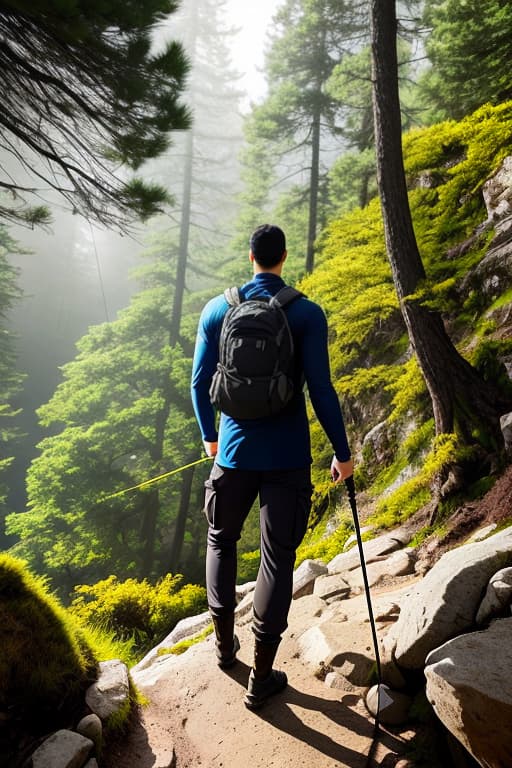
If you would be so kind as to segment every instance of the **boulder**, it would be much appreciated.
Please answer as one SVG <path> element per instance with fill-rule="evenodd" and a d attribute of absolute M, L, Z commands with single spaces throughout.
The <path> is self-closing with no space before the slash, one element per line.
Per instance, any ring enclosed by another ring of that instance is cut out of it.
<path fill-rule="evenodd" d="M 137 672 L 150 666 L 158 657 L 159 650 L 163 648 L 170 648 L 182 640 L 192 636 L 200 632 L 208 626 L 211 622 L 211 616 L 208 610 L 203 613 L 180 620 L 169 634 L 157 645 L 148 652 L 131 670 Z"/>
<path fill-rule="evenodd" d="M 338 600 L 348 596 L 351 590 L 350 585 L 342 578 L 340 574 L 334 574 L 332 575 L 323 575 L 316 578 L 314 585 L 313 594 L 321 598 L 326 601 Z"/>
<path fill-rule="evenodd" d="M 358 621 L 349 621 L 333 617 L 311 627 L 298 638 L 302 659 L 316 668 L 333 668 L 336 672 L 355 686 L 366 686 L 374 664 L 373 647 L 370 627 L 368 623 L 362 624 Z"/>
<path fill-rule="evenodd" d="M 238 623 L 242 623 L 241 620 L 245 617 L 252 620 L 252 613 L 254 597 L 254 590 L 251 591 L 247 592 L 243 598 L 238 604 L 235 610 L 235 621 Z"/>
<path fill-rule="evenodd" d="M 86 762 L 94 746 L 92 741 L 74 732 L 63 729 L 54 733 L 45 740 L 34 752 L 31 759 L 31 764 L 32 768 L 81 768 Z"/>
<path fill-rule="evenodd" d="M 499 569 L 512 563 L 512 526 L 482 541 L 465 545 L 445 553 L 427 574 L 411 588 L 406 599 L 402 601 L 400 614 L 396 623 L 392 625 L 383 640 L 382 646 L 384 659 L 394 659 L 403 669 L 422 669 L 428 653 L 449 639 L 473 627 L 482 596 L 492 575 Z"/>
<path fill-rule="evenodd" d="M 97 682 L 90 686 L 86 692 L 86 702 L 92 712 L 104 721 L 124 708 L 129 703 L 129 683 L 128 670 L 125 664 L 119 660 L 100 662 L 100 676 Z"/>
<path fill-rule="evenodd" d="M 297 599 L 304 596 L 312 594 L 313 592 L 315 580 L 320 575 L 327 574 L 327 566 L 322 562 L 310 559 L 307 559 L 302 562 L 295 571 L 293 577 L 293 599 Z"/>
<path fill-rule="evenodd" d="M 431 652 L 427 658 L 425 672 L 427 682 L 426 693 L 437 715 L 444 725 L 466 748 L 483 768 L 510 768 L 512 757 L 512 681 L 510 675 L 512 663 L 512 619 L 496 620 L 486 631 L 471 633 L 457 637 Z"/>
<path fill-rule="evenodd" d="M 92 741 L 94 745 L 96 753 L 100 755 L 102 743 L 103 729 L 101 719 L 95 714 L 89 714 L 80 720 L 76 728 L 76 732 Z"/>
<path fill-rule="evenodd" d="M 512 156 L 507 156 L 496 173 L 484 183 L 482 190 L 483 198 L 487 209 L 488 221 L 496 221 L 503 218 L 512 213 Z"/>
<path fill-rule="evenodd" d="M 367 570 L 368 585 L 372 587 L 389 577 L 395 577 L 413 574 L 416 560 L 415 550 L 411 548 L 405 548 L 397 550 L 389 555 L 378 559 L 368 565 Z M 351 588 L 353 594 L 362 592 L 364 588 L 364 584 L 362 568 L 357 568 L 345 574 L 345 578 Z"/>
<path fill-rule="evenodd" d="M 481 603 L 477 613 L 476 620 L 476 624 L 482 624 L 503 611 L 512 604 L 512 566 L 501 570 L 492 576 L 489 582 L 485 596 Z"/>
<path fill-rule="evenodd" d="M 410 539 L 410 534 L 404 529 L 398 529 L 391 532 L 363 542 L 363 548 L 365 563 L 368 564 L 383 556 L 403 547 Z M 327 568 L 329 574 L 340 573 L 354 569 L 360 566 L 360 558 L 358 546 L 354 546 L 350 550 L 343 552 L 336 556 L 328 563 Z"/>

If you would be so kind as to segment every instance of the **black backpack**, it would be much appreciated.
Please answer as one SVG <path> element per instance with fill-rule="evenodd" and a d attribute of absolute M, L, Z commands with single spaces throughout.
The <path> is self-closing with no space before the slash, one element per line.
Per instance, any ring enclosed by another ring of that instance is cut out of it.
<path fill-rule="evenodd" d="M 246 300 L 239 288 L 229 288 L 223 293 L 230 307 L 224 318 L 219 341 L 219 361 L 211 383 L 210 392 L 211 402 L 222 412 L 237 419 L 252 419 L 268 417 L 278 413 L 289 403 L 297 389 L 293 340 L 284 309 L 286 305 L 305 294 L 289 286 L 285 286 L 269 300 L 263 297 Z"/>

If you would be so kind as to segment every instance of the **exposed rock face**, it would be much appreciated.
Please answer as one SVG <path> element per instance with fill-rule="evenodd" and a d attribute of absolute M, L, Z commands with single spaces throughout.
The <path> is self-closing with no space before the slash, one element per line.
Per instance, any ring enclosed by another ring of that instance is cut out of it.
<path fill-rule="evenodd" d="M 363 542 L 363 548 L 365 560 L 367 565 L 400 548 L 410 540 L 410 533 L 403 529 L 398 529 L 388 533 L 384 534 L 373 539 Z M 351 549 L 336 556 L 329 562 L 327 567 L 329 574 L 341 573 L 352 570 L 360 566 L 360 558 L 358 548 L 359 547 L 355 546 Z"/>
<path fill-rule="evenodd" d="M 512 213 L 512 157 L 508 156 L 504 160 L 500 168 L 494 176 L 487 180 L 483 186 L 482 192 L 488 215 L 488 220 L 497 220 L 505 218 Z"/>
<path fill-rule="evenodd" d="M 510 673 L 512 662 L 512 619 L 496 620 L 488 630 L 463 635 L 448 642 L 428 655 L 425 671 L 427 682 L 427 696 L 439 718 L 475 758 L 483 768 L 510 768 L 512 761 L 512 684 Z"/>
<path fill-rule="evenodd" d="M 428 653 L 456 635 L 470 630 L 474 625 L 476 614 L 490 578 L 499 569 L 512 563 L 512 527 L 482 541 L 464 546 L 445 553 L 423 579 L 416 584 L 403 604 L 399 618 L 383 640 L 383 656 L 387 659 L 393 659 L 404 669 L 422 669 Z"/>

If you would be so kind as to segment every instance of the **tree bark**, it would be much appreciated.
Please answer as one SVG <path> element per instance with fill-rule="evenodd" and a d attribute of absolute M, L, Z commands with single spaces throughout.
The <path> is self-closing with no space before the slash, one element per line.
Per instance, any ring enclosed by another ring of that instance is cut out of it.
<path fill-rule="evenodd" d="M 373 100 L 378 183 L 384 224 L 386 246 L 395 286 L 411 344 L 415 352 L 431 398 L 437 434 L 458 432 L 466 443 L 480 442 L 488 451 L 500 450 L 504 444 L 499 419 L 501 414 L 511 409 L 511 403 L 490 383 L 485 382 L 474 368 L 459 354 L 447 334 L 440 314 L 422 305 L 421 301 L 410 297 L 417 291 L 425 277 L 425 272 L 415 237 L 408 198 L 403 160 L 396 39 L 397 27 L 395 0 L 371 0 L 371 15 Z"/>
<path fill-rule="evenodd" d="M 313 118 L 312 133 L 311 160 L 310 183 L 309 209 L 308 220 L 308 234 L 306 260 L 306 273 L 312 273 L 314 265 L 314 252 L 316 236 L 319 186 L 320 143 L 320 108 L 318 107 Z"/>
<path fill-rule="evenodd" d="M 194 476 L 194 466 L 183 473 L 179 509 L 175 524 L 175 529 L 170 551 L 167 572 L 176 573 L 179 571 L 181 554 L 185 535 L 186 525 L 189 512 L 193 480 Z"/>
<path fill-rule="evenodd" d="M 175 288 L 172 311 L 170 337 L 170 346 L 174 347 L 180 339 L 180 331 L 183 302 L 183 298 L 185 290 L 190 228 L 193 163 L 194 141 L 193 131 L 191 129 L 187 134 L 185 145 L 185 161 L 183 187 L 181 207 L 180 235 Z"/>
<path fill-rule="evenodd" d="M 159 492 L 157 488 L 153 488 L 147 495 L 147 500 L 144 507 L 144 511 L 141 529 L 141 539 L 143 543 L 143 550 L 140 574 L 140 578 L 145 578 L 151 575 L 153 570 L 155 549 L 156 531 L 156 527 L 160 509 L 160 505 Z"/>

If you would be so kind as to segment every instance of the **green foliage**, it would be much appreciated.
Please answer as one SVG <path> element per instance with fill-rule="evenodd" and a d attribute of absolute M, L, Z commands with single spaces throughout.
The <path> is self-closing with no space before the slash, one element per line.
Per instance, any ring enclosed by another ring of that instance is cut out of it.
<path fill-rule="evenodd" d="M 349 521 L 345 519 L 341 519 L 336 525 L 335 529 L 330 533 L 326 533 L 326 523 L 323 523 L 312 530 L 309 530 L 297 551 L 296 567 L 306 559 L 313 559 L 328 562 L 341 552 L 348 538 L 353 532 L 353 524 Z"/>
<path fill-rule="evenodd" d="M 474 350 L 471 361 L 473 365 L 480 373 L 485 381 L 494 382 L 499 386 L 502 391 L 512 397 L 512 383 L 509 377 L 505 366 L 502 361 L 504 357 L 512 353 L 512 339 L 483 339 Z"/>
<path fill-rule="evenodd" d="M 49 189 L 57 190 L 72 210 L 95 218 L 104 224 L 126 227 L 135 214 L 145 216 L 155 213 L 167 198 L 163 187 L 123 179 L 118 172 L 120 163 L 136 170 L 145 161 L 162 153 L 168 145 L 170 130 L 186 128 L 190 122 L 189 112 L 180 99 L 189 67 L 181 44 L 161 38 L 158 51 L 153 44 L 153 29 L 177 9 L 174 0 L 158 0 L 144 4 L 88 2 L 81 0 L 71 3 L 50 0 L 42 5 L 18 0 L 3 6 L 0 15 L 0 34 L 5 43 L 0 54 L 0 64 L 3 74 L 1 94 L 7 118 L 2 123 L 2 144 L 19 165 L 5 173 L 5 187 L 13 192 L 14 203 L 0 205 L 0 215 L 29 224 L 46 223 L 49 212 L 41 206 L 28 206 L 22 198 L 28 184 L 23 183 L 26 171 Z"/>
<path fill-rule="evenodd" d="M 434 438 L 432 450 L 423 458 L 421 466 L 417 474 L 399 485 L 396 489 L 380 498 L 373 513 L 367 519 L 367 523 L 376 527 L 387 528 L 401 524 L 428 502 L 431 496 L 431 485 L 436 476 L 452 464 L 460 462 L 467 462 L 473 455 L 473 450 L 462 444 L 459 437 L 455 434 L 443 434 Z"/>
<path fill-rule="evenodd" d="M 177 643 L 173 646 L 169 648 L 159 648 L 157 654 L 159 656 L 171 654 L 172 655 L 180 655 L 187 651 L 191 647 L 205 640 L 213 631 L 213 624 L 211 624 L 201 632 L 191 637 Z"/>
<path fill-rule="evenodd" d="M 0 656 L 0 709 L 7 718 L 7 729 L 15 740 L 18 731 L 40 735 L 59 727 L 66 727 L 74 716 L 81 714 L 85 689 L 97 678 L 97 666 L 94 651 L 75 622 L 48 589 L 46 581 L 28 571 L 24 562 L 0 553 L 0 645 L 2 649 Z M 15 753 L 20 743 L 14 743 Z"/>
<path fill-rule="evenodd" d="M 78 356 L 62 368 L 63 380 L 50 400 L 37 411 L 42 424 L 54 432 L 39 444 L 39 452 L 27 474 L 28 511 L 7 516 L 7 532 L 19 538 L 13 549 L 39 572 L 48 573 L 64 596 L 78 583 L 94 583 L 114 572 L 120 577 L 158 576 L 169 570 L 168 551 L 180 500 L 181 476 L 112 498 L 117 493 L 197 458 L 199 438 L 189 396 L 191 353 L 169 345 L 173 264 L 157 257 L 141 276 L 143 287 L 126 310 L 121 311 L 115 321 L 93 327 L 77 344 Z M 202 487 L 202 467 L 194 473 L 194 491 Z M 188 525 L 195 531 L 195 520 Z"/>
<path fill-rule="evenodd" d="M 411 349 L 402 320 L 386 254 L 379 202 L 373 199 L 365 208 L 353 210 L 331 220 L 322 233 L 315 271 L 300 282 L 301 289 L 325 308 L 331 329 L 330 356 L 336 387 L 341 399 L 353 449 L 359 447 L 366 432 L 382 420 L 397 427 L 414 418 L 419 425 L 431 419 L 430 401 L 423 377 Z M 512 152 L 512 102 L 493 107 L 486 106 L 459 122 L 450 121 L 428 128 L 410 130 L 403 138 L 406 171 L 415 230 L 427 272 L 427 280 L 418 293 L 418 299 L 428 306 L 441 310 L 461 335 L 468 332 L 468 322 L 463 327 L 461 308 L 468 295 L 459 293 L 461 281 L 484 255 L 491 233 L 472 234 L 487 217 L 482 197 L 482 184 L 499 166 L 504 157 Z M 312 420 L 313 474 L 320 509 L 327 498 L 328 484 L 323 480 L 329 459 L 322 431 Z M 470 330 L 475 329 L 488 341 L 492 340 L 496 322 L 480 319 L 485 303 L 479 298 L 479 305 L 472 308 Z M 357 465 L 358 480 L 365 488 L 373 481 L 375 468 L 364 465 Z M 489 376 L 495 377 L 498 369 L 490 360 L 505 355 L 504 345 L 494 346 L 495 354 L 486 353 Z M 403 452 L 393 468 L 386 468 L 388 484 L 409 462 Z M 464 248 L 456 249 L 461 240 L 468 242 Z"/>
<path fill-rule="evenodd" d="M 424 76 L 422 84 L 426 101 L 437 109 L 437 114 L 460 118 L 487 102 L 497 104 L 512 96 L 512 90 L 506 64 L 512 56 L 512 44 L 509 32 L 512 25 L 512 9 L 509 3 L 503 0 L 426 0 L 424 8 L 425 25 L 432 30 L 425 44 L 431 67 Z"/>
<path fill-rule="evenodd" d="M 474 228 L 487 218 L 482 195 L 482 187 L 487 178 L 498 169 L 502 161 L 512 150 L 512 102 L 506 102 L 496 107 L 484 106 L 459 122 L 447 121 L 428 128 L 413 130 L 404 136 L 403 143 L 405 171 L 410 185 L 415 187 L 410 196 L 416 234 L 427 269 L 436 267 L 436 281 L 451 276 L 463 276 L 481 257 L 486 240 L 476 240 L 474 246 L 457 259 L 449 258 L 448 248 L 473 234 Z"/>
<path fill-rule="evenodd" d="M 389 417 L 390 422 L 401 420 L 408 415 L 412 415 L 416 414 L 424 409 L 426 394 L 426 386 L 416 358 L 410 358 L 402 367 L 401 374 L 388 384 L 386 388 L 393 395 L 392 402 L 392 410 Z"/>
<path fill-rule="evenodd" d="M 22 296 L 17 281 L 17 271 L 9 264 L 8 255 L 19 249 L 8 235 L 4 228 L 0 226 L 0 382 L 1 386 L 0 407 L 0 511 L 2 510 L 7 490 L 2 480 L 2 474 L 9 466 L 12 460 L 10 454 L 13 449 L 13 444 L 19 432 L 12 423 L 18 412 L 14 405 L 15 399 L 22 386 L 23 376 L 16 370 L 16 359 L 15 340 L 7 322 L 9 311 Z"/>
<path fill-rule="evenodd" d="M 204 588 L 196 585 L 188 584 L 183 585 L 183 576 L 169 574 L 153 585 L 146 580 L 128 579 L 122 582 L 114 575 L 93 585 L 81 585 L 76 587 L 69 611 L 84 623 L 111 633 L 116 640 L 124 640 L 134 637 L 136 652 L 141 654 L 160 641 L 183 618 L 200 613 L 206 609 L 206 592 Z"/>
<path fill-rule="evenodd" d="M 316 270 L 301 282 L 301 289 L 311 298 L 320 302 L 328 315 L 332 334 L 331 347 L 331 359 L 334 372 L 338 375 L 354 368 L 370 344 L 375 344 L 380 330 L 386 320 L 394 318 L 399 310 L 384 246 L 382 223 L 378 201 L 373 201 L 364 210 L 358 209 L 331 223 L 322 236 L 321 249 Z"/>
<path fill-rule="evenodd" d="M 266 53 L 265 68 L 269 90 L 264 102 L 254 107 L 248 122 L 250 129 L 247 134 L 250 147 L 244 158 L 244 209 L 242 217 L 245 232 L 249 231 L 247 215 L 251 215 L 252 227 L 260 223 L 271 211 L 271 218 L 278 219 L 287 232 L 294 230 L 298 217 L 305 219 L 301 235 L 289 241 L 297 248 L 293 257 L 298 259 L 299 253 L 306 252 L 305 269 L 311 270 L 313 240 L 327 210 L 326 175 L 330 162 L 324 162 L 324 155 L 339 141 L 343 110 L 341 104 L 325 87 L 333 71 L 353 43 L 352 39 L 361 31 L 366 15 L 365 9 L 345 4 L 315 0 L 287 0 L 278 8 L 273 21 L 273 33 Z M 292 195 L 298 200 L 298 205 L 291 204 Z M 293 265 L 293 273 L 300 271 Z"/>
<path fill-rule="evenodd" d="M 258 572 L 260 561 L 260 550 L 258 549 L 250 552 L 244 552 L 239 555 L 237 571 L 237 579 L 238 583 L 243 583 L 255 580 Z"/>

